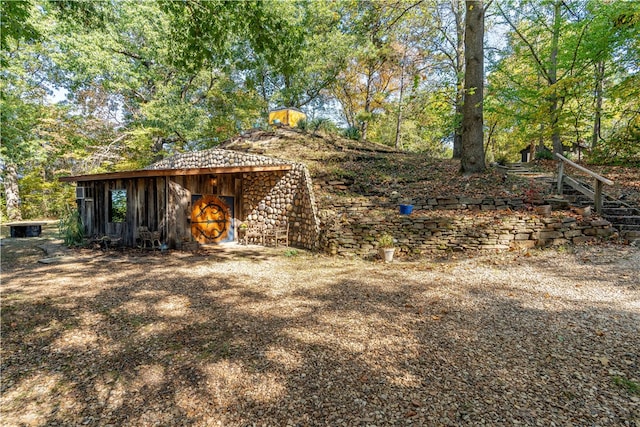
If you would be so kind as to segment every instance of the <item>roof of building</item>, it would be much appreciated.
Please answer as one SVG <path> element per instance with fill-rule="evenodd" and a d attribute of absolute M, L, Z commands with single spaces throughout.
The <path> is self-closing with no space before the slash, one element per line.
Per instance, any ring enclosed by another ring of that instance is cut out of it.
<path fill-rule="evenodd" d="M 290 170 L 293 166 L 292 162 L 271 157 L 217 148 L 178 154 L 161 160 L 141 170 L 137 170 L 95 174 L 74 176 L 59 178 L 63 182 L 93 181 L 113 179 L 191 175 L 250 172 L 261 172 Z"/>
<path fill-rule="evenodd" d="M 216 148 L 193 152 L 183 153 L 171 156 L 161 160 L 145 168 L 147 170 L 170 169 L 201 168 L 240 167 L 272 166 L 291 165 L 292 162 L 266 156 Z"/>
<path fill-rule="evenodd" d="M 299 112 L 305 114 L 303 111 L 295 107 L 278 107 L 269 111 L 269 113 L 286 110 L 290 110 Z"/>

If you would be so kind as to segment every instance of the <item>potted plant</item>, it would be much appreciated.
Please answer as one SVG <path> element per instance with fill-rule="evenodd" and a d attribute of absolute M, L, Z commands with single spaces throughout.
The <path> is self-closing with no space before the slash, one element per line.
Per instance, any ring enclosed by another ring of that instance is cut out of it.
<path fill-rule="evenodd" d="M 378 243 L 379 251 L 381 258 L 383 258 L 385 263 L 389 263 L 393 261 L 394 251 L 395 253 L 394 241 L 393 237 L 389 233 L 385 233 L 380 235 L 378 239 Z"/>
<path fill-rule="evenodd" d="M 239 239 L 240 239 L 244 238 L 244 234 L 245 235 L 248 228 L 248 224 L 243 222 L 241 222 L 238 227 L 238 235 Z"/>

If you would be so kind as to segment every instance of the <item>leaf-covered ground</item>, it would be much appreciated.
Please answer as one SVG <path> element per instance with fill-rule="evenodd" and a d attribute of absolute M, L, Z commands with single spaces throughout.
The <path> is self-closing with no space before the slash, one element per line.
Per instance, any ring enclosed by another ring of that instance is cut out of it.
<path fill-rule="evenodd" d="M 223 148 L 254 152 L 305 163 L 308 167 L 316 186 L 317 198 L 323 207 L 328 207 L 336 197 L 372 196 L 385 198 L 395 194 L 398 199 L 422 199 L 426 197 L 477 196 L 496 197 L 523 197 L 529 187 L 529 180 L 510 176 L 503 182 L 503 172 L 491 168 L 482 174 L 467 176 L 459 175 L 460 162 L 456 160 L 435 158 L 428 154 L 397 152 L 384 145 L 349 140 L 333 135 L 312 135 L 289 129 L 280 129 L 274 132 L 257 131 L 223 144 Z M 328 183 L 339 183 L 343 185 L 325 185 Z"/>
<path fill-rule="evenodd" d="M 398 152 L 385 145 L 350 140 L 334 135 L 313 135 L 293 129 L 283 128 L 272 132 L 256 131 L 224 143 L 223 148 L 252 152 L 302 162 L 308 166 L 316 186 L 317 199 L 321 208 L 328 207 L 338 198 L 359 196 L 385 198 L 395 195 L 396 199 L 409 201 L 429 197 L 448 197 L 452 196 L 526 198 L 532 186 L 531 179 L 513 176 L 504 177 L 504 173 L 496 168 L 489 168 L 482 174 L 467 176 L 459 175 L 460 162 L 456 160 L 435 158 L 425 153 L 410 153 Z M 605 186 L 605 192 L 615 197 L 622 197 L 633 204 L 640 205 L 640 169 L 631 167 L 584 165 L 590 169 L 613 181 L 614 186 Z M 528 167 L 552 175 L 557 172 L 557 161 L 535 161 Z M 567 168 L 568 173 L 591 182 L 591 178 L 572 168 Z M 551 187 L 537 189 L 549 192 Z M 327 185 L 327 183 L 340 183 L 336 185 Z"/>
<path fill-rule="evenodd" d="M 595 165 L 586 164 L 582 163 L 581 165 L 594 172 L 614 182 L 611 186 L 605 184 L 603 191 L 612 197 L 619 198 L 640 207 L 640 168 L 619 166 Z M 556 172 L 557 166 L 556 162 L 550 161 L 537 161 L 533 163 L 533 168 L 550 173 Z M 572 176 L 576 176 L 588 183 L 593 185 L 594 178 L 590 177 L 586 174 L 574 168 L 567 167 L 566 172 Z"/>
<path fill-rule="evenodd" d="M 390 264 L 330 258 L 299 251 L 224 245 L 207 254 L 71 251 L 56 264 L 37 264 L 38 252 L 26 239 L 3 239 L 0 424 L 8 426 L 83 425 L 303 426 L 474 425 L 565 425 L 640 426 L 640 282 L 640 249 L 628 246 L 586 246 L 560 251 L 510 252 L 463 258 L 436 258 Z"/>

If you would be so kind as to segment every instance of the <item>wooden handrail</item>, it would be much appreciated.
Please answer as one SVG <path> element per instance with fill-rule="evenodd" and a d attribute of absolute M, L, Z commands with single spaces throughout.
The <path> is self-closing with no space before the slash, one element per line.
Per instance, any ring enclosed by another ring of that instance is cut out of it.
<path fill-rule="evenodd" d="M 594 203 L 596 212 L 600 214 L 602 213 L 602 187 L 603 183 L 613 186 L 614 182 L 597 174 L 594 172 L 575 163 L 558 153 L 554 156 L 560 160 L 558 172 L 558 177 L 557 190 L 558 194 L 562 194 L 563 181 L 564 177 L 564 164 L 566 163 L 575 168 L 587 174 L 595 179 Z"/>
<path fill-rule="evenodd" d="M 615 183 L 608 179 L 603 177 L 592 171 L 586 168 L 575 163 L 558 153 L 556 153 L 555 156 L 562 161 L 567 163 L 572 166 L 587 174 L 604 183 L 608 185 L 612 185 Z"/>

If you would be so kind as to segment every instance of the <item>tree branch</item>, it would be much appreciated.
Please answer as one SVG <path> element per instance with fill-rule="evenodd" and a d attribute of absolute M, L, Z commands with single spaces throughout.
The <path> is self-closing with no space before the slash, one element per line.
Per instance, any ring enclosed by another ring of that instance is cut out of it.
<path fill-rule="evenodd" d="M 498 8 L 501 14 L 510 26 L 515 32 L 521 40 L 527 47 L 531 53 L 535 61 L 538 65 L 545 78 L 545 79 L 549 80 L 549 74 L 543 63 L 536 53 L 534 47 L 511 21 L 498 2 L 496 2 Z"/>
<path fill-rule="evenodd" d="M 404 10 L 386 27 L 385 32 L 390 30 L 402 17 L 412 9 L 415 7 L 420 5 L 425 0 L 418 0 L 417 2 L 409 6 Z"/>
<path fill-rule="evenodd" d="M 110 49 L 113 53 L 117 53 L 133 59 L 135 59 L 139 61 L 148 69 L 152 65 L 152 61 L 144 59 L 143 57 L 138 54 L 132 52 L 110 48 Z"/>

